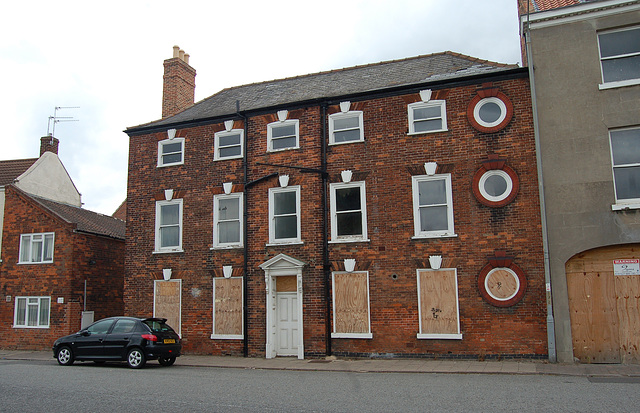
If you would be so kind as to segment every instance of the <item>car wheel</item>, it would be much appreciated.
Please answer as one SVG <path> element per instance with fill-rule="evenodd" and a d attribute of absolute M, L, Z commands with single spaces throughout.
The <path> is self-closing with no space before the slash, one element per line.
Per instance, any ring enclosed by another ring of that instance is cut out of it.
<path fill-rule="evenodd" d="M 65 366 L 73 364 L 74 360 L 73 352 L 72 351 L 69 347 L 66 346 L 59 349 L 56 357 L 59 364 Z"/>
<path fill-rule="evenodd" d="M 146 359 L 144 354 L 141 349 L 137 348 L 133 348 L 128 352 L 127 359 L 127 363 L 130 368 L 138 369 L 143 367 L 146 363 Z"/>
<path fill-rule="evenodd" d="M 170 366 L 174 364 L 176 360 L 176 357 L 160 357 L 158 360 L 159 364 L 163 366 Z"/>

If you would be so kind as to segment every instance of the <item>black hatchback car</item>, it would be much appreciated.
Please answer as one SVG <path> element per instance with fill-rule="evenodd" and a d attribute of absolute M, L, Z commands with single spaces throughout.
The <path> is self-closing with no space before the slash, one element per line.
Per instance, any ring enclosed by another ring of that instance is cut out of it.
<path fill-rule="evenodd" d="M 155 318 L 112 317 L 100 320 L 74 334 L 57 339 L 53 346 L 53 355 L 61 365 L 71 365 L 75 360 L 100 362 L 111 361 L 126 361 L 130 368 L 142 368 L 148 360 L 158 360 L 162 366 L 172 366 L 181 352 L 181 341 L 179 335 L 166 323 L 166 319 Z"/>

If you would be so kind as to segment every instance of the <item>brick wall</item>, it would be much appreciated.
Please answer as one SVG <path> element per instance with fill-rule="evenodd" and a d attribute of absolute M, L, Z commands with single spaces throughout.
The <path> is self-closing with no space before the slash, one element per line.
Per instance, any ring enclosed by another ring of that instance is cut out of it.
<path fill-rule="evenodd" d="M 95 311 L 95 319 L 122 314 L 123 309 L 122 292 L 123 285 L 124 245 L 123 241 L 74 232 L 74 225 L 63 221 L 42 208 L 33 200 L 11 187 L 7 187 L 3 241 L 3 261 L 0 268 L 0 286 L 2 293 L 0 304 L 0 336 L 2 340 L 1 348 L 33 349 L 48 350 L 56 338 L 79 331 L 81 324 L 81 313 L 84 308 L 84 280 L 87 279 L 87 311 Z M 15 301 L 15 296 L 51 296 L 50 328 L 13 328 Z M 55 232 L 54 262 L 50 264 L 18 264 L 21 234 L 38 233 Z M 58 298 L 62 298 L 64 303 L 58 303 Z"/>
<path fill-rule="evenodd" d="M 362 175 L 366 184 L 369 242 L 329 244 L 329 262 L 339 265 L 347 257 L 368 268 L 369 276 L 372 339 L 331 339 L 332 352 L 339 355 L 392 354 L 402 356 L 475 357 L 543 357 L 546 353 L 546 318 L 538 192 L 529 85 L 526 77 L 494 82 L 493 86 L 509 97 L 514 106 L 514 117 L 501 132 L 486 134 L 473 129 L 467 118 L 468 105 L 482 84 L 458 86 L 438 92 L 446 97 L 448 131 L 408 136 L 407 103 L 419 98 L 409 94 L 366 100 L 357 103 L 364 113 L 364 142 L 327 147 L 328 175 L 335 176 L 346 168 Z M 153 314 L 153 280 L 161 278 L 162 268 L 173 268 L 175 278 L 182 278 L 182 331 L 186 351 L 210 354 L 242 354 L 242 340 L 212 340 L 212 277 L 226 264 L 242 270 L 243 249 L 212 250 L 213 193 L 221 193 L 222 182 L 244 183 L 242 159 L 213 161 L 214 133 L 223 129 L 222 123 L 179 129 L 176 135 L 185 138 L 185 165 L 157 168 L 157 142 L 166 138 L 166 131 L 132 136 L 130 142 L 125 292 L 125 313 Z M 291 108 L 288 118 L 300 120 L 300 149 L 267 153 L 267 123 L 275 121 L 275 114 L 251 116 L 247 121 L 248 183 L 274 172 L 291 175 L 289 185 L 301 185 L 302 245 L 268 246 L 268 189 L 279 185 L 276 177 L 258 183 L 248 190 L 248 303 L 248 349 L 251 356 L 265 356 L 266 299 L 264 273 L 258 266 L 281 252 L 307 263 L 303 270 L 304 340 L 306 356 L 320 356 L 326 353 L 326 302 L 322 249 L 322 178 L 317 174 L 267 164 L 321 168 L 321 107 Z M 418 316 L 416 277 L 417 263 L 435 254 L 441 254 L 447 263 L 457 269 L 462 340 L 417 340 Z M 413 239 L 411 171 L 429 160 L 451 169 L 456 238 Z M 510 308 L 496 308 L 482 299 L 477 286 L 478 275 L 496 250 L 505 250 L 527 275 L 528 289 L 522 301 Z M 471 191 L 473 176 L 490 154 L 498 154 L 518 174 L 521 189 L 513 202 L 502 208 L 490 208 L 479 203 Z M 155 201 L 165 188 L 180 191 L 184 202 L 183 253 L 154 254 Z M 337 105 L 328 107 L 329 113 L 337 111 Z"/>

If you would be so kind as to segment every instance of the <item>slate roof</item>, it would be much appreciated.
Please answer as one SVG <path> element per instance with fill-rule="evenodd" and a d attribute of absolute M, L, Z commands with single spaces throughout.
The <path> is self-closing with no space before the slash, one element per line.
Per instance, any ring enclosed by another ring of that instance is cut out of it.
<path fill-rule="evenodd" d="M 22 193 L 34 200 L 48 210 L 67 222 L 76 224 L 76 229 L 79 231 L 96 235 L 100 235 L 123 240 L 125 239 L 125 221 L 77 207 L 29 195 Z"/>
<path fill-rule="evenodd" d="M 29 159 L 0 161 L 0 186 L 4 186 L 13 183 L 15 179 L 21 175 L 33 165 L 39 158 L 31 158 Z"/>
<path fill-rule="evenodd" d="M 233 115 L 237 112 L 236 101 L 241 111 L 249 111 L 323 99 L 354 95 L 405 86 L 416 85 L 433 81 L 461 78 L 468 76 L 498 72 L 518 68 L 518 66 L 493 62 L 476 58 L 453 52 L 444 52 L 329 71 L 282 79 L 227 88 L 201 101 L 172 117 L 127 129 L 127 133 L 168 125 L 184 123 Z"/>

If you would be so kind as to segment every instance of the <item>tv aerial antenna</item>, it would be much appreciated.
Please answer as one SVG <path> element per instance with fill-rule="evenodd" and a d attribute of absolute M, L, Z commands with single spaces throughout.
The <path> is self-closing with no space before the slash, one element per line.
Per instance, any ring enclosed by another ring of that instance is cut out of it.
<path fill-rule="evenodd" d="M 77 109 L 81 107 L 65 107 L 55 106 L 54 109 L 54 114 L 48 118 L 47 136 L 54 136 L 55 132 L 55 124 L 62 122 L 77 122 L 80 120 L 75 119 L 71 116 L 58 116 L 56 111 L 63 109 Z"/>

